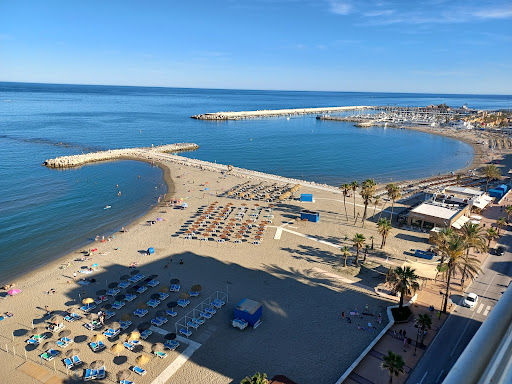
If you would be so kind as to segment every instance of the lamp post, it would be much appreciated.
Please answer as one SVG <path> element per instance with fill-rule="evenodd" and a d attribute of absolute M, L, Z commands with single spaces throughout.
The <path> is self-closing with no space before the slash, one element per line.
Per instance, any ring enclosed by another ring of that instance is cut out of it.
<path fill-rule="evenodd" d="M 418 341 L 418 337 L 421 330 L 421 327 L 418 326 L 416 337 L 416 340 L 414 352 L 414 356 L 416 356 L 416 353 Z"/>

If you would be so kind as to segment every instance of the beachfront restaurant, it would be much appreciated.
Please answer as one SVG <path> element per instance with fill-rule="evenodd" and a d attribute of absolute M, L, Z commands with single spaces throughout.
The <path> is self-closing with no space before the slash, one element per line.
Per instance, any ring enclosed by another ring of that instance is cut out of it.
<path fill-rule="evenodd" d="M 408 217 L 408 225 L 416 226 L 428 230 L 430 230 L 435 227 L 452 227 L 456 229 L 462 228 L 466 222 L 470 221 L 470 204 L 458 203 L 453 204 L 440 202 L 433 200 L 423 203 L 411 210 Z"/>

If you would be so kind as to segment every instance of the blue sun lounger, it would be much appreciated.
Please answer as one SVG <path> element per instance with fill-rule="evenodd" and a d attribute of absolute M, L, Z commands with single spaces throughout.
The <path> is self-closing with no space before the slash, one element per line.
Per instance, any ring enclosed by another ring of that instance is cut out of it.
<path fill-rule="evenodd" d="M 147 285 L 147 286 L 151 287 L 155 287 L 160 284 L 160 282 L 156 280 L 152 280 L 148 282 Z"/>
<path fill-rule="evenodd" d="M 146 374 L 147 373 L 146 370 L 143 369 L 137 366 L 133 366 L 135 367 L 132 367 L 132 371 L 133 371 L 138 374 L 141 375 L 141 376 Z"/>
<path fill-rule="evenodd" d="M 83 364 L 83 363 L 78 356 L 79 355 L 74 355 L 72 358 L 73 366 L 77 366 Z"/>
<path fill-rule="evenodd" d="M 167 357 L 167 353 L 160 351 L 155 351 L 154 354 L 160 358 L 165 358 Z"/>
<path fill-rule="evenodd" d="M 152 299 L 150 300 L 146 303 L 147 305 L 148 306 L 153 308 L 157 307 L 160 303 L 160 302 L 161 301 Z"/>
<path fill-rule="evenodd" d="M 122 380 L 118 383 L 121 384 L 135 384 L 135 383 L 126 379 Z"/>
<path fill-rule="evenodd" d="M 132 322 L 130 321 L 121 321 L 119 322 L 121 326 L 122 331 L 123 330 L 126 330 L 131 324 L 132 326 Z"/>
<path fill-rule="evenodd" d="M 181 285 L 177 284 L 172 284 L 170 288 L 170 291 L 173 292 L 179 292 L 180 288 L 181 290 Z"/>
<path fill-rule="evenodd" d="M 213 315 L 216 314 L 216 310 L 214 308 L 210 307 L 206 307 L 204 311 Z"/>
<path fill-rule="evenodd" d="M 145 330 L 140 333 L 140 338 L 144 340 L 148 338 L 153 332 L 150 330 Z"/>
<path fill-rule="evenodd" d="M 73 363 L 71 359 L 69 358 L 65 358 L 63 361 L 63 362 L 65 365 L 67 369 L 69 369 L 73 367 Z"/>
<path fill-rule="evenodd" d="M 86 369 L 85 373 L 83 377 L 83 380 L 86 381 L 94 380 L 96 377 L 94 374 L 94 370 L 92 369 Z"/>
<path fill-rule="evenodd" d="M 104 366 L 100 368 L 99 368 L 97 372 L 96 378 L 98 379 L 102 379 L 105 378 L 106 374 L 105 366 Z"/>
<path fill-rule="evenodd" d="M 167 349 L 169 349 L 173 351 L 181 344 L 178 341 L 174 340 L 167 340 L 164 344 L 164 348 Z"/>
<path fill-rule="evenodd" d="M 169 294 L 167 293 L 162 293 L 162 292 L 158 295 L 160 295 L 160 301 L 162 301 L 168 298 L 169 296 Z"/>
<path fill-rule="evenodd" d="M 132 313 L 136 316 L 141 317 L 145 316 L 148 312 L 148 310 L 144 309 L 138 309 Z"/>
<path fill-rule="evenodd" d="M 206 312 L 200 312 L 200 316 L 206 319 L 210 319 L 214 316 L 210 313 Z"/>
<path fill-rule="evenodd" d="M 130 302 L 134 300 L 137 296 L 138 295 L 131 294 L 127 294 L 125 298 L 125 300 Z"/>
<path fill-rule="evenodd" d="M 169 310 L 166 311 L 166 314 L 169 316 L 173 317 L 177 316 L 177 312 L 169 309 Z"/>
<path fill-rule="evenodd" d="M 128 288 L 131 285 L 130 282 L 124 281 L 122 282 L 118 285 L 119 288 L 124 289 Z"/>
<path fill-rule="evenodd" d="M 179 331 L 180 334 L 182 334 L 188 338 L 188 337 L 192 335 L 192 332 L 190 330 L 183 328 L 182 327 Z"/>
<path fill-rule="evenodd" d="M 184 308 L 185 307 L 190 304 L 190 301 L 187 299 L 179 299 L 177 302 L 179 306 Z"/>
<path fill-rule="evenodd" d="M 199 292 L 193 291 L 188 291 L 188 292 L 191 297 L 195 297 L 199 296 Z"/>

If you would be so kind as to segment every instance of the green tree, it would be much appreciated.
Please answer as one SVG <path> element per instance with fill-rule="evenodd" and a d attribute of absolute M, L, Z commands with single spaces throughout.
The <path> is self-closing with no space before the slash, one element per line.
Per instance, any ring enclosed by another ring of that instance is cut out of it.
<path fill-rule="evenodd" d="M 356 208 L 355 197 L 355 193 L 359 185 L 357 181 L 353 181 L 350 185 L 353 193 L 354 207 L 354 219 L 356 216 Z"/>
<path fill-rule="evenodd" d="M 486 190 L 487 192 L 488 188 L 489 181 L 501 179 L 501 171 L 496 166 L 496 165 L 491 164 L 486 166 L 483 169 L 483 174 L 486 179 Z"/>
<path fill-rule="evenodd" d="M 407 293 L 409 295 L 419 289 L 419 285 L 417 281 L 418 277 L 415 273 L 415 270 L 407 266 L 405 268 L 399 267 L 394 269 L 389 277 L 389 282 L 395 292 L 400 292 L 400 297 L 399 308 L 403 308 L 404 297 Z"/>
<path fill-rule="evenodd" d="M 450 238 L 454 233 L 454 232 L 453 228 L 449 227 L 444 227 L 437 235 L 434 240 L 434 244 L 439 252 L 441 253 L 441 257 L 440 264 L 444 263 L 445 254 L 440 251 L 446 245 Z"/>
<path fill-rule="evenodd" d="M 488 247 L 487 247 L 484 234 L 483 229 L 479 224 L 475 224 L 467 222 L 462 229 L 462 234 L 464 241 L 466 252 L 465 259 L 469 258 L 469 253 L 472 248 L 482 252 L 486 251 Z M 462 290 L 464 290 L 464 284 L 466 276 L 466 271 L 465 267 L 462 273 L 461 282 Z"/>
<path fill-rule="evenodd" d="M 386 242 L 386 240 L 392 228 L 391 223 L 386 218 L 382 218 L 377 222 L 378 230 L 379 234 L 382 236 L 381 249 L 385 246 Z"/>
<path fill-rule="evenodd" d="M 345 246 L 341 248 L 341 254 L 344 260 L 344 267 L 347 267 L 347 260 L 350 255 L 351 257 L 351 253 L 350 250 L 348 246 Z"/>
<path fill-rule="evenodd" d="M 363 182 L 361 187 L 360 194 L 363 200 L 364 206 L 364 210 L 362 220 L 362 227 L 364 227 L 364 225 L 367 215 L 367 208 L 373 197 L 375 193 L 376 189 L 376 184 L 374 180 L 372 179 L 368 179 Z"/>
<path fill-rule="evenodd" d="M 509 205 L 505 207 L 505 210 L 507 214 L 507 221 L 510 221 L 510 218 L 512 214 L 512 206 L 510 205 Z"/>
<path fill-rule="evenodd" d="M 247 377 L 243 379 L 240 383 L 241 384 L 267 384 L 268 382 L 267 376 L 265 373 L 261 374 L 262 373 L 256 372 L 251 378 Z"/>
<path fill-rule="evenodd" d="M 347 221 L 348 221 L 348 215 L 346 205 L 346 196 L 348 196 L 349 192 L 351 189 L 351 184 L 346 183 L 341 186 L 343 193 L 343 199 L 345 212 Z"/>
<path fill-rule="evenodd" d="M 378 205 L 380 201 L 380 197 L 379 196 L 375 196 L 373 201 L 374 203 L 374 211 L 373 216 L 375 217 L 377 205 Z"/>
<path fill-rule="evenodd" d="M 401 355 L 395 354 L 389 350 L 387 355 L 383 355 L 383 360 L 381 364 L 381 368 L 387 370 L 389 374 L 389 384 L 392 384 L 393 376 L 399 377 L 398 376 L 404 373 L 404 369 L 405 363 Z"/>
<path fill-rule="evenodd" d="M 390 221 L 392 224 L 393 218 L 393 211 L 396 200 L 400 199 L 401 195 L 401 193 L 399 187 L 394 184 L 391 183 L 386 186 L 387 195 L 392 201 L 391 213 L 390 217 Z"/>
<path fill-rule="evenodd" d="M 495 239 L 499 238 L 499 235 L 495 228 L 491 227 L 486 230 L 485 236 L 488 241 L 487 246 L 489 249 L 491 241 L 495 240 Z"/>
<path fill-rule="evenodd" d="M 366 262 L 367 255 L 370 248 L 370 245 L 366 244 L 365 247 L 364 254 L 363 263 Z"/>
<path fill-rule="evenodd" d="M 427 313 L 419 315 L 417 321 L 416 319 L 416 323 L 421 331 L 428 329 L 431 329 L 432 321 L 432 317 Z M 423 344 L 424 336 L 424 332 L 421 332 L 420 342 Z"/>
<path fill-rule="evenodd" d="M 359 253 L 360 249 L 364 246 L 365 240 L 366 240 L 363 234 L 356 233 L 353 239 L 354 246 L 356 249 L 356 253 L 355 266 L 358 267 L 359 265 Z"/>
<path fill-rule="evenodd" d="M 501 231 L 502 227 L 506 225 L 506 219 L 504 217 L 500 217 L 496 220 L 496 224 L 498 227 L 498 236 L 501 236 Z"/>

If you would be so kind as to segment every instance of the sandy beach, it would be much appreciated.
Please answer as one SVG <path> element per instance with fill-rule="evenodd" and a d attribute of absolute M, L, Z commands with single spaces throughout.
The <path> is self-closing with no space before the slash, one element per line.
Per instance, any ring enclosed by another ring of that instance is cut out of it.
<path fill-rule="evenodd" d="M 202 289 L 186 308 L 175 308 L 179 314 L 153 330 L 153 334 L 142 342 L 143 352 L 121 351 L 118 355 L 110 351 L 111 345 L 123 342 L 129 332 L 142 322 L 150 321 L 158 310 L 167 310 L 166 303 L 177 300 L 180 293 L 173 293 L 142 319 L 134 317 L 128 330 L 112 340 L 103 339 L 107 349 L 94 353 L 89 346 L 90 338 L 104 330 L 89 331 L 83 325 L 91 320 L 84 318 L 71 323 L 64 322 L 66 330 L 70 330 L 74 343 L 61 351 L 77 347 L 80 359 L 89 364 L 97 360 L 104 361 L 110 382 L 115 382 L 117 372 L 136 365 L 135 359 L 142 354 L 150 355 L 150 362 L 142 366 L 148 373 L 142 376 L 131 373 L 130 379 L 138 384 L 155 383 L 237 383 L 244 377 L 257 371 L 265 372 L 270 376 L 283 373 L 298 383 L 334 383 L 386 324 L 386 307 L 396 302 L 374 292 L 389 267 L 402 264 L 411 249 L 428 249 L 427 235 L 394 228 L 384 249 L 380 250 L 380 239 L 374 220 L 379 216 L 381 207 L 368 206 L 369 220 L 363 229 L 360 222 L 354 225 L 353 197 L 346 199 L 348 219 L 345 214 L 343 197 L 336 188 L 304 182 L 298 193 L 313 193 L 315 203 L 302 203 L 296 200 L 272 204 L 231 198 L 226 192 L 243 183 L 268 187 L 274 184 L 282 187 L 294 181 L 234 168 L 229 174 L 221 174 L 222 166 L 165 154 L 159 154 L 145 160 L 158 162 L 164 173 L 169 192 L 161 203 L 142 218 L 127 226 L 128 232 L 115 234 L 111 241 L 95 242 L 15 281 L 21 293 L 0 301 L 0 313 L 11 312 L 15 315 L 0 321 L 0 354 L 5 371 L 12 383 L 25 383 L 31 380 L 21 367 L 30 362 L 43 365 L 50 373 L 61 379 L 83 375 L 83 368 L 67 372 L 60 356 L 49 362 L 40 360 L 44 342 L 36 348 L 25 344 L 34 327 L 49 325 L 44 306 L 58 314 L 70 310 L 81 316 L 85 315 L 79 308 L 84 297 L 98 298 L 96 293 L 133 271 L 129 264 L 138 263 L 137 268 L 144 276 L 156 275 L 159 285 L 146 291 L 120 309 L 106 324 L 119 320 L 123 314 L 130 314 L 163 286 L 169 287 L 171 279 L 180 279 L 181 293 L 200 283 Z M 163 334 L 176 331 L 176 323 L 196 306 L 218 292 L 228 295 L 226 304 L 187 338 L 177 336 L 180 346 L 162 359 L 151 354 L 151 345 L 164 341 Z M 245 297 L 263 303 L 263 324 L 256 329 L 239 330 L 230 326 L 234 306 Z M 220 222 L 210 241 L 186 238 L 187 232 L 212 205 L 220 211 L 229 206 L 229 215 Z M 356 233 L 364 233 L 369 245 L 374 236 L 374 248 L 368 252 L 367 262 L 360 268 L 343 267 L 339 246 L 352 246 L 351 239 Z M 475 147 L 475 159 L 468 168 L 477 168 L 490 154 L 477 143 L 477 135 L 463 139 Z M 319 223 L 296 221 L 300 211 L 305 208 L 320 212 Z M 237 223 L 248 223 L 250 212 L 255 214 L 241 243 L 236 243 Z M 356 310 L 374 315 L 352 316 L 352 322 L 342 321 L 341 314 Z M 231 222 L 235 227 L 225 243 L 216 241 Z M 183 210 L 168 202 L 181 198 L 189 207 Z M 362 216 L 364 206 L 356 194 L 356 215 Z M 94 278 L 96 282 L 86 285 L 79 284 L 79 278 Z M 97 248 L 86 262 L 80 260 L 86 251 Z M 98 265 L 91 274 L 80 273 L 94 264 Z M 234 219 L 241 209 L 248 215 L 241 220 Z M 373 325 L 370 331 L 358 330 L 358 325 L 367 327 L 369 321 Z M 264 226 L 262 238 L 256 240 L 256 231 Z M 385 317 L 383 323 L 376 323 L 379 312 Z M 150 246 L 156 251 L 150 255 L 144 253 Z M 49 335 L 48 341 L 58 339 L 57 335 Z M 106 303 L 114 303 L 112 296 Z"/>

